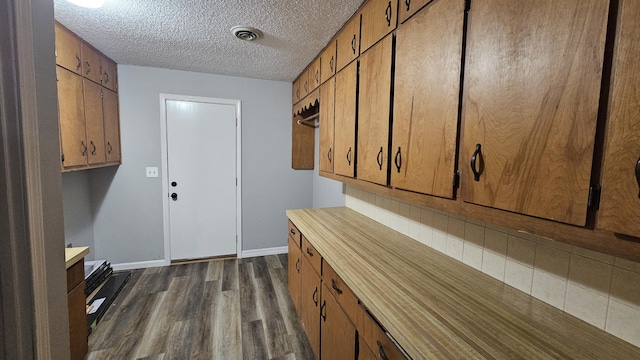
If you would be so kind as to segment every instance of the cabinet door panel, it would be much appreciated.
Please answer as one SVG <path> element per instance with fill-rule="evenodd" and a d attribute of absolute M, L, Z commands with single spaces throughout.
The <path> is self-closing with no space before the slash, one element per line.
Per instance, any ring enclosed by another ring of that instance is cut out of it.
<path fill-rule="evenodd" d="M 105 163 L 105 145 L 102 96 L 101 86 L 85 79 L 84 78 L 83 82 L 86 131 L 88 151 L 88 164 Z"/>
<path fill-rule="evenodd" d="M 433 0 L 400 0 L 399 8 L 398 13 L 399 11 L 399 22 L 403 23 L 410 17 L 422 8 L 423 6 L 432 1 Z"/>
<path fill-rule="evenodd" d="M 121 152 L 120 137 L 119 118 L 118 94 L 103 87 L 103 101 L 104 123 L 105 138 L 106 158 L 106 162 L 121 162 Z"/>
<path fill-rule="evenodd" d="M 117 64 L 110 60 L 104 57 L 101 57 L 101 68 L 102 72 L 101 77 L 101 85 L 111 90 L 116 92 L 118 91 L 117 82 Z"/>
<path fill-rule="evenodd" d="M 64 160 L 62 163 L 63 167 L 70 167 L 87 164 L 87 144 L 86 140 L 84 106 L 83 96 L 82 77 L 60 67 L 57 67 L 57 77 L 59 121 L 60 126 L 61 149 Z"/>
<path fill-rule="evenodd" d="M 321 353 L 323 359 L 355 359 L 356 330 L 335 299 L 328 290 L 325 283 L 322 293 L 323 297 L 322 301 L 321 318 Z"/>
<path fill-rule="evenodd" d="M 336 155 L 333 153 L 334 143 L 334 130 L 335 108 L 335 78 L 333 78 L 320 86 L 320 133 L 319 156 L 319 167 L 320 171 L 333 172 L 333 157 Z"/>
<path fill-rule="evenodd" d="M 334 76 L 336 71 L 336 41 L 332 40 L 323 51 L 320 56 L 321 60 L 320 67 L 321 65 L 321 83 L 325 82 L 330 78 Z"/>
<path fill-rule="evenodd" d="M 71 291 L 68 294 L 69 331 L 70 337 L 70 359 L 75 360 L 83 360 L 88 351 L 87 330 L 86 299 L 84 291 L 85 289 L 85 282 L 83 281 Z"/>
<path fill-rule="evenodd" d="M 101 57 L 94 49 L 87 45 L 83 43 L 81 46 L 82 70 L 82 76 L 96 83 L 101 84 Z"/>
<path fill-rule="evenodd" d="M 77 74 L 81 74 L 82 63 L 81 56 L 81 41 L 74 35 L 56 23 L 55 26 L 55 37 L 56 59 L 56 64 Z"/>
<path fill-rule="evenodd" d="M 448 198 L 453 198 L 453 178 L 455 167 L 460 81 L 464 11 L 464 0 L 441 0 L 430 5 L 397 30 L 394 94 L 393 140 L 392 144 L 391 185 L 397 188 Z"/>
<path fill-rule="evenodd" d="M 463 138 L 461 153 L 462 196 L 465 201 L 575 225 L 585 225 L 593 154 L 609 0 L 589 0 L 513 2 L 505 0 L 473 1 L 469 15 L 463 111 Z M 481 174 L 476 182 L 470 165 L 475 153 L 475 170 Z"/>
<path fill-rule="evenodd" d="M 387 184 L 388 156 L 391 96 L 391 83 L 393 39 L 391 35 L 383 40 L 360 57 L 359 101 L 358 106 L 357 178 L 385 185 Z"/>
<path fill-rule="evenodd" d="M 299 102 L 301 100 L 299 86 L 299 78 L 298 78 L 293 82 L 292 87 L 292 98 L 293 104 L 295 104 Z"/>
<path fill-rule="evenodd" d="M 294 240 L 289 235 L 288 240 L 288 287 L 291 298 L 296 310 L 297 314 L 300 315 L 301 281 L 301 269 L 302 263 L 300 249 Z"/>
<path fill-rule="evenodd" d="M 336 74 L 335 79 L 336 83 L 335 98 L 335 142 L 334 170 L 335 174 L 353 177 L 355 176 L 355 147 L 356 105 L 357 67 L 357 62 L 353 62 L 343 70 Z"/>
<path fill-rule="evenodd" d="M 362 10 L 361 27 L 361 53 L 363 53 L 386 35 L 395 29 L 397 24 L 397 8 L 398 0 L 370 0 Z"/>
<path fill-rule="evenodd" d="M 640 219 L 640 62 L 640 4 L 636 1 L 625 0 L 620 3 L 618 13 L 618 35 L 615 42 L 613 72 L 604 157 L 604 166 L 602 178 L 602 191 L 597 228 L 634 236 L 640 237 L 640 222 L 630 219 Z"/>
<path fill-rule="evenodd" d="M 336 57 L 337 61 L 337 67 L 336 71 L 340 71 L 342 69 L 358 57 L 360 53 L 360 14 L 356 14 L 344 27 L 340 32 L 336 38 L 337 48 L 337 53 Z"/>
<path fill-rule="evenodd" d="M 316 89 L 320 84 L 321 79 L 320 76 L 320 57 L 317 57 L 311 64 L 308 70 L 309 92 L 310 92 Z"/>
<path fill-rule="evenodd" d="M 301 258 L 302 264 L 302 268 L 301 304 L 301 323 L 317 360 L 320 354 L 320 311 L 321 289 L 321 279 L 307 259 L 303 255 Z"/>

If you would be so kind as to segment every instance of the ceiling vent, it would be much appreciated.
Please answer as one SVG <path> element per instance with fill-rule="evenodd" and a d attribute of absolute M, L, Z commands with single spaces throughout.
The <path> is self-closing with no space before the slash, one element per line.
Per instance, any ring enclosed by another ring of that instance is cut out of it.
<path fill-rule="evenodd" d="M 237 26 L 231 28 L 231 33 L 239 39 L 247 41 L 251 41 L 259 39 L 263 37 L 263 33 L 259 30 L 251 27 Z"/>

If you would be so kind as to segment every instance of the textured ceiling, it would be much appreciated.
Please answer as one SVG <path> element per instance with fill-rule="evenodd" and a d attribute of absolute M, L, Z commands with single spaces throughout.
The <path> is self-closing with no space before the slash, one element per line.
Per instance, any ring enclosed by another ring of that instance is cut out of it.
<path fill-rule="evenodd" d="M 81 8 L 64 0 L 55 0 L 55 19 L 118 63 L 272 80 L 291 81 L 305 68 L 360 5 L 362 0 L 157 0 L 107 0 L 103 7 L 98 9 Z M 264 38 L 251 42 L 241 41 L 230 34 L 230 29 L 237 25 L 256 27 L 264 33 Z"/>

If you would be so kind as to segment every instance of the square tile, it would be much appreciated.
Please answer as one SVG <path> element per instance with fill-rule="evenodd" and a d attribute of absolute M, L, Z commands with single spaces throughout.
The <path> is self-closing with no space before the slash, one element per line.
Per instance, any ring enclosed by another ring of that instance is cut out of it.
<path fill-rule="evenodd" d="M 607 309 L 609 305 L 609 299 L 604 295 L 588 290 L 570 283 L 567 286 L 567 292 L 565 306 L 565 312 L 566 312 L 588 323 L 601 329 L 604 329 L 607 313 Z"/>
<path fill-rule="evenodd" d="M 485 237 L 484 246 L 485 250 L 487 250 L 499 255 L 506 256 L 507 251 L 508 239 L 508 234 L 488 227 L 486 227 L 485 232 Z"/>
<path fill-rule="evenodd" d="M 438 230 L 433 230 L 432 248 L 444 254 L 448 253 L 447 252 L 447 234 L 442 232 Z"/>
<path fill-rule="evenodd" d="M 441 232 L 447 234 L 448 222 L 449 217 L 440 213 L 433 212 L 433 217 L 433 226 L 432 224 L 433 229 Z"/>
<path fill-rule="evenodd" d="M 640 273 L 639 273 L 616 267 L 613 271 L 613 276 L 610 296 L 617 301 L 636 308 L 640 309 Z"/>
<path fill-rule="evenodd" d="M 419 228 L 419 232 L 417 240 L 426 245 L 430 247 L 432 247 L 433 243 L 433 230 L 431 227 L 424 224 L 420 224 Z"/>
<path fill-rule="evenodd" d="M 511 229 L 510 228 L 509 234 L 517 237 L 531 241 L 537 242 L 539 238 L 539 236 L 535 235 L 523 230 Z"/>
<path fill-rule="evenodd" d="M 485 230 L 484 226 L 473 223 L 466 221 L 464 228 L 464 237 L 465 243 L 470 243 L 481 248 L 484 246 Z"/>
<path fill-rule="evenodd" d="M 602 262 L 609 264 L 614 264 L 616 258 L 612 256 L 576 246 L 574 246 L 572 252 L 572 253 L 576 254 Z"/>
<path fill-rule="evenodd" d="M 434 218 L 434 213 L 431 211 L 427 209 L 421 209 L 421 213 L 420 218 L 421 223 L 431 228 L 433 228 Z"/>
<path fill-rule="evenodd" d="M 571 254 L 569 252 L 548 246 L 542 243 L 538 243 L 536 251 L 535 264 L 535 269 L 543 271 L 548 274 L 553 275 L 562 279 L 566 282 L 568 275 Z"/>
<path fill-rule="evenodd" d="M 618 337 L 640 348 L 640 309 L 634 308 L 618 302 L 614 300 L 611 300 L 609 306 L 605 330 L 613 335 Z"/>
<path fill-rule="evenodd" d="M 465 218 L 465 221 L 471 223 L 475 224 L 484 228 L 485 227 L 485 223 L 486 222 L 471 218 Z"/>
<path fill-rule="evenodd" d="M 613 266 L 605 263 L 578 255 L 572 254 L 571 256 L 569 274 L 569 281 L 574 284 L 589 290 L 597 292 L 604 296 L 608 296 L 610 290 Z"/>
<path fill-rule="evenodd" d="M 508 227 L 506 227 L 489 223 L 488 222 L 485 224 L 486 228 L 498 231 L 504 233 L 508 234 L 510 230 Z"/>
<path fill-rule="evenodd" d="M 533 274 L 533 268 L 525 265 L 507 258 L 505 268 L 505 283 L 511 286 L 528 294 L 532 294 L 531 293 Z"/>
<path fill-rule="evenodd" d="M 564 309 L 567 284 L 566 280 L 560 279 L 544 272 L 534 269 L 532 287 L 531 295 L 561 310 Z"/>
<path fill-rule="evenodd" d="M 487 251 L 485 247 L 483 252 L 482 265 L 481 271 L 484 273 L 489 275 L 496 279 L 504 282 L 506 259 L 503 255 L 497 254 L 491 251 Z"/>
<path fill-rule="evenodd" d="M 639 273 L 640 273 L 640 263 L 631 261 L 624 259 L 620 258 L 616 258 L 615 261 L 615 266 L 622 268 Z"/>
<path fill-rule="evenodd" d="M 472 243 L 465 241 L 463 247 L 462 262 L 478 270 L 482 270 L 483 256 L 483 248 Z"/>
<path fill-rule="evenodd" d="M 463 259 L 464 241 L 460 238 L 453 236 L 450 233 L 447 237 L 446 254 L 455 259 L 462 262 Z"/>
<path fill-rule="evenodd" d="M 456 238 L 460 240 L 464 240 L 465 228 L 465 221 L 456 218 L 450 217 L 448 218 L 447 229 L 447 234 Z"/>
<path fill-rule="evenodd" d="M 513 235 L 509 235 L 508 245 L 507 250 L 507 257 L 511 260 L 519 262 L 524 265 L 528 266 L 533 267 L 535 258 L 536 243 Z"/>
<path fill-rule="evenodd" d="M 550 238 L 539 236 L 537 240 L 537 242 L 545 245 L 569 252 L 571 252 L 573 248 L 573 246 Z"/>

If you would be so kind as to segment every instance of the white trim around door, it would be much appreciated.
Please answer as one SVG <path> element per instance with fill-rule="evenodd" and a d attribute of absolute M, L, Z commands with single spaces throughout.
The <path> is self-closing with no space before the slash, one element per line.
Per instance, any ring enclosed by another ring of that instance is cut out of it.
<path fill-rule="evenodd" d="M 161 169 L 162 179 L 163 217 L 164 249 L 164 265 L 170 265 L 171 261 L 171 244 L 169 224 L 169 188 L 168 179 L 167 128 L 166 101 L 170 100 L 177 101 L 199 102 L 215 104 L 232 105 L 236 106 L 236 176 L 237 180 L 236 197 L 236 229 L 237 239 L 236 244 L 237 258 L 242 258 L 242 228 L 241 191 L 242 187 L 241 174 L 241 123 L 241 100 L 212 98 L 160 93 L 161 132 L 162 170 Z"/>

